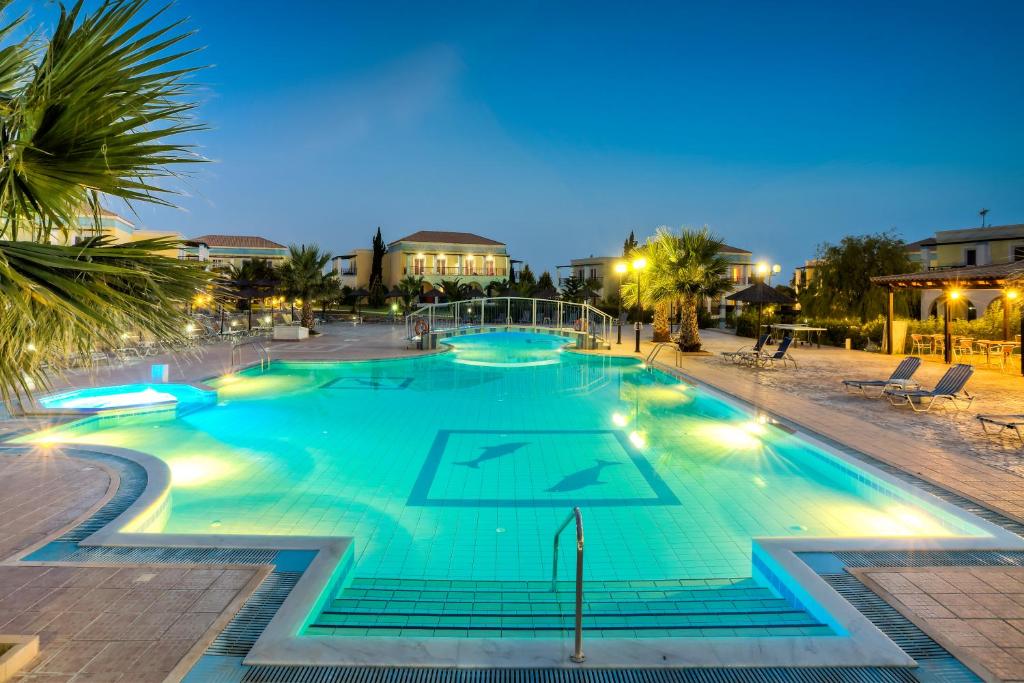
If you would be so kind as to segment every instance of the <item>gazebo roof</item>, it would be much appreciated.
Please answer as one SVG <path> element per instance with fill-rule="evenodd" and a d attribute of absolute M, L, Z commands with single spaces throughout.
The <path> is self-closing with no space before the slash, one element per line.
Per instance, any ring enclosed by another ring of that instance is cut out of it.
<path fill-rule="evenodd" d="M 988 265 L 922 271 L 918 272 L 871 277 L 871 282 L 877 285 L 896 288 L 909 288 L 936 289 L 952 286 L 969 289 L 984 289 L 1001 288 L 1008 283 L 1024 279 L 1024 262 L 1011 262 Z"/>

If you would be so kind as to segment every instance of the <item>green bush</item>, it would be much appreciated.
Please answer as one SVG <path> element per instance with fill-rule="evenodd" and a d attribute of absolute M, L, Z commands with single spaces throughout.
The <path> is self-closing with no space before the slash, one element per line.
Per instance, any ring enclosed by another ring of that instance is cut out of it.
<path fill-rule="evenodd" d="M 821 344 L 843 347 L 847 338 L 851 339 L 851 349 L 864 349 L 870 346 L 881 347 L 885 328 L 884 315 L 864 323 L 843 319 L 829 319 L 798 317 L 794 322 L 827 329 L 820 336 Z M 1001 302 L 997 301 L 980 317 L 972 321 L 960 320 L 951 321 L 950 330 L 952 335 L 972 337 L 976 339 L 988 339 L 1001 340 L 1003 336 L 1003 316 Z M 905 348 L 910 349 L 910 334 L 942 334 L 944 321 L 935 317 L 923 321 L 909 320 Z M 754 337 L 757 317 L 757 308 L 751 306 L 741 314 L 729 317 L 735 325 L 737 336 Z M 1012 307 L 1010 314 L 1010 336 L 1020 333 L 1021 315 L 1021 305 Z M 777 315 L 767 313 L 767 307 L 761 324 L 769 324 L 781 322 Z"/>

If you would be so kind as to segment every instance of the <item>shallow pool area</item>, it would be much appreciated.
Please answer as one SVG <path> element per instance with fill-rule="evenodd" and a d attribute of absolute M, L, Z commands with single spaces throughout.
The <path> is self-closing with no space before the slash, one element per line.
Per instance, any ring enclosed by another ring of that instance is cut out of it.
<path fill-rule="evenodd" d="M 181 405 L 201 405 L 214 403 L 216 398 L 213 392 L 185 384 L 133 384 L 76 389 L 40 397 L 39 402 L 43 409 L 75 411 L 86 413 L 123 409 Z"/>
<path fill-rule="evenodd" d="M 820 634 L 825 626 L 752 577 L 752 538 L 983 537 L 987 532 L 910 491 L 883 480 L 803 436 L 712 391 L 642 365 L 638 359 L 576 353 L 564 347 L 566 340 L 546 335 L 503 333 L 449 338 L 450 352 L 396 360 L 356 362 L 279 362 L 211 380 L 218 402 L 193 409 L 80 420 L 22 440 L 122 447 L 152 454 L 167 464 L 171 474 L 169 511 L 147 533 L 342 536 L 354 538 L 354 565 L 342 584 L 333 587 L 311 632 L 351 635 L 472 635 L 475 631 L 497 637 L 563 635 L 569 588 L 537 594 L 538 582 L 550 581 L 552 534 L 574 505 L 582 508 L 586 526 L 586 572 L 598 624 L 608 610 L 630 609 L 643 618 L 627 632 L 662 635 L 735 633 L 737 617 L 760 635 Z M 446 612 L 458 617 L 474 600 L 485 607 L 455 626 L 444 627 Z M 562 548 L 563 580 L 572 579 L 572 542 Z M 396 610 L 391 621 L 365 620 L 364 615 Z M 706 622 L 716 604 L 727 620 Z M 609 624 L 606 635 L 624 632 Z"/>

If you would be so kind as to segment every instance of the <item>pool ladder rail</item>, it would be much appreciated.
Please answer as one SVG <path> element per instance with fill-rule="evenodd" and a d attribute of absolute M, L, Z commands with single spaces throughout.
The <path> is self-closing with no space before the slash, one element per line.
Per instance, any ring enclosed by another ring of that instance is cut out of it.
<path fill-rule="evenodd" d="M 580 507 L 574 507 L 555 533 L 553 544 L 553 562 L 551 592 L 557 592 L 559 538 L 568 525 L 575 520 L 576 536 L 575 616 L 574 631 L 574 650 L 569 659 L 575 663 L 582 663 L 585 659 L 582 647 L 583 574 L 584 537 L 582 515 Z"/>
<path fill-rule="evenodd" d="M 259 361 L 261 372 L 269 367 L 271 361 L 270 357 L 270 353 L 261 340 L 257 338 L 252 338 L 237 342 L 233 342 L 231 349 L 230 367 L 232 372 L 242 364 L 242 350 L 246 347 L 252 347 Z"/>
<path fill-rule="evenodd" d="M 657 343 L 645 359 L 644 364 L 646 369 L 650 370 L 659 353 L 667 346 L 671 346 L 675 347 L 675 364 L 678 368 L 680 364 L 680 352 L 678 347 L 675 342 L 661 342 Z"/>

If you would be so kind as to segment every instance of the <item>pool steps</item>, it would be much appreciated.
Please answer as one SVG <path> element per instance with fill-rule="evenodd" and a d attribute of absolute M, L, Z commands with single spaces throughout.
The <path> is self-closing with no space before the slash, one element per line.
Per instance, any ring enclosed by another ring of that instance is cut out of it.
<path fill-rule="evenodd" d="M 574 583 L 560 581 L 554 593 L 546 581 L 466 581 L 354 578 L 348 587 L 328 602 L 308 627 L 308 635 L 443 637 L 563 637 L 571 633 L 574 613 Z M 715 582 L 659 581 L 588 581 L 584 607 L 584 626 L 587 637 L 677 637 L 833 635 L 833 631 L 804 610 L 748 578 Z"/>

